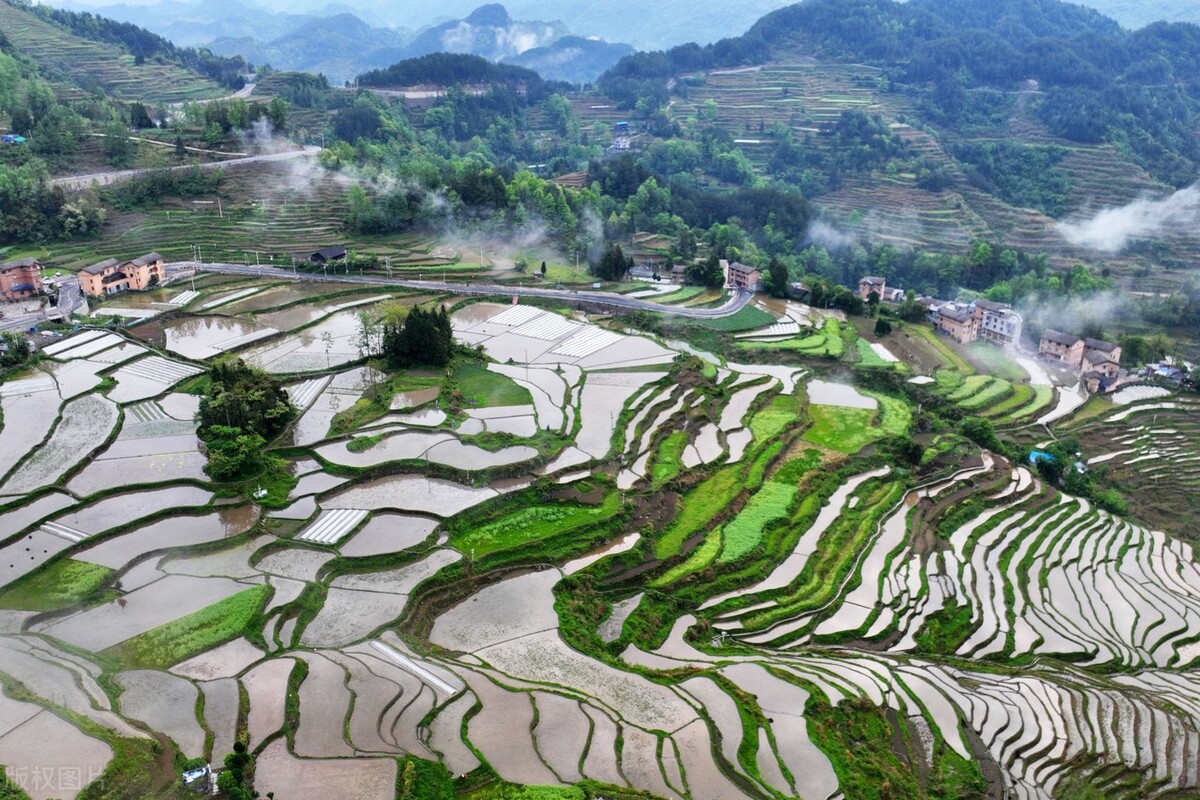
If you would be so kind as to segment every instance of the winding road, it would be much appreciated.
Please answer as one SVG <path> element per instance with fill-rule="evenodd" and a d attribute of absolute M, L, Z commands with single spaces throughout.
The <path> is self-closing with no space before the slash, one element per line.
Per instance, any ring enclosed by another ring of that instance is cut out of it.
<path fill-rule="evenodd" d="M 691 308 L 655 303 L 609 292 L 562 290 L 492 284 L 475 284 L 386 278 L 373 276 L 329 275 L 296 272 L 276 267 L 223 264 L 196 264 L 185 262 L 167 265 L 168 270 L 196 268 L 201 271 L 279 279 L 318 281 L 394 287 L 428 291 L 475 295 L 498 295 L 552 299 L 578 304 L 598 305 L 625 311 L 644 311 L 694 319 L 717 319 L 735 314 L 747 305 L 754 296 L 752 292 L 739 291 L 719 308 Z"/>
<path fill-rule="evenodd" d="M 67 190 L 79 190 L 87 188 L 94 182 L 104 185 L 121 182 L 145 173 L 167 171 L 189 170 L 196 166 L 202 169 L 227 168 L 263 162 L 271 162 L 286 161 L 301 158 L 315 157 L 321 148 L 316 146 L 310 146 L 300 150 L 256 155 L 198 164 L 187 164 L 163 168 L 149 168 L 111 171 L 56 178 L 51 181 L 52 185 L 61 187 Z"/>

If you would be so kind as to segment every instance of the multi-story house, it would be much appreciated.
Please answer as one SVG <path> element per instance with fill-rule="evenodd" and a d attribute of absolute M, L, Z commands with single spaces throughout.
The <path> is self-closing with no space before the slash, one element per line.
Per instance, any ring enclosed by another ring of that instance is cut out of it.
<path fill-rule="evenodd" d="M 141 291 L 161 283 L 165 278 L 165 270 L 163 256 L 153 252 L 132 260 L 124 261 L 109 259 L 86 267 L 78 273 L 81 289 L 85 295 L 92 297 L 102 297 L 130 290 Z"/>

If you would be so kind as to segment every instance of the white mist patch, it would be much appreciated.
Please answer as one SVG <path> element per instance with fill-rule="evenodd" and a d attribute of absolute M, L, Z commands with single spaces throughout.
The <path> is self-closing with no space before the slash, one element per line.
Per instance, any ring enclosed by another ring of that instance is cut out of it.
<path fill-rule="evenodd" d="M 819 245 L 828 250 L 839 250 L 857 243 L 857 236 L 842 231 L 825 221 L 818 220 L 811 223 L 806 234 L 806 243 Z"/>
<path fill-rule="evenodd" d="M 1103 209 L 1091 218 L 1063 222 L 1058 225 L 1058 230 L 1067 241 L 1078 246 L 1109 253 L 1120 251 L 1130 240 L 1149 237 L 1177 227 L 1193 226 L 1200 222 L 1200 185 L 1194 185 L 1162 198 L 1143 197 L 1124 206 Z"/>

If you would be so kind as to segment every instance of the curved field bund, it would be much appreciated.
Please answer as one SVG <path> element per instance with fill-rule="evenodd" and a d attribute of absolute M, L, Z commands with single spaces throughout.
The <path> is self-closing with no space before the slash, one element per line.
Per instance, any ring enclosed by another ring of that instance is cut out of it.
<path fill-rule="evenodd" d="M 302 412 L 279 453 L 290 467 L 259 506 L 227 496 L 252 489 L 216 486 L 168 449 L 198 455 L 192 418 L 199 400 L 181 392 L 203 368 L 108 331 L 86 331 L 48 346 L 41 371 L 0 385 L 7 424 L 0 431 L 7 495 L 0 520 L 0 607 L 12 632 L 0 641 L 0 671 L 29 690 L 20 702 L 0 696 L 0 762 L 52 767 L 48 753 L 102 769 L 116 753 L 151 752 L 144 724 L 186 756 L 219 760 L 240 734 L 259 758 L 256 791 L 282 793 L 319 785 L 323 798 L 389 800 L 415 758 L 439 763 L 474 789 L 493 781 L 563 787 L 594 780 L 606 796 L 632 790 L 683 800 L 848 797 L 882 768 L 907 787 L 936 772 L 989 797 L 1049 798 L 1084 785 L 1113 796 L 1183 798 L 1200 787 L 1199 569 L 1191 546 L 1050 489 L 1025 468 L 956 443 L 916 473 L 851 450 L 908 429 L 912 411 L 901 397 L 811 379 L 805 369 L 774 364 L 673 362 L 669 345 L 535 307 L 474 303 L 454 315 L 456 334 L 506 362 L 409 375 L 333 365 L 289 381 Z M 1142 398 L 1076 425 L 1089 456 L 1183 496 L 1194 491 L 1195 401 L 1175 396 Z M 181 305 L 280 321 L 279 343 L 303 340 L 364 293 L 202 279 Z M 943 371 L 936 392 L 973 413 L 1031 418 L 1043 388 Z M 93 449 L 64 458 L 66 436 Z"/>

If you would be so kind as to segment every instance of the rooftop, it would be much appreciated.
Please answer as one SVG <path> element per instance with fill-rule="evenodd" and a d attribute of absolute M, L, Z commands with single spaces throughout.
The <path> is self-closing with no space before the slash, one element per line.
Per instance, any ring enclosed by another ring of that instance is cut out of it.
<path fill-rule="evenodd" d="M 0 263 L 0 272 L 35 266 L 40 267 L 40 263 L 34 258 L 21 258 L 23 259 Z"/>
<path fill-rule="evenodd" d="M 731 262 L 728 269 L 732 272 L 737 272 L 741 274 L 748 275 L 758 271 L 756 268 L 742 264 L 738 262 Z"/>
<path fill-rule="evenodd" d="M 996 312 L 1007 311 L 1011 311 L 1011 306 L 1007 304 L 992 301 L 984 299 L 975 300 L 975 305 L 988 311 Z"/>
<path fill-rule="evenodd" d="M 1055 330 L 1048 329 L 1043 331 L 1041 338 L 1042 341 L 1049 341 L 1069 347 L 1073 346 L 1080 341 L 1079 337 L 1063 333 Z"/>
<path fill-rule="evenodd" d="M 81 272 L 91 275 L 97 275 L 101 274 L 108 269 L 119 265 L 120 262 L 117 259 L 111 258 L 82 268 Z"/>
<path fill-rule="evenodd" d="M 130 262 L 135 266 L 145 266 L 160 261 L 164 260 L 162 256 L 156 252 L 152 252 L 134 259 Z"/>
<path fill-rule="evenodd" d="M 886 279 L 878 276 L 865 276 L 860 280 L 860 284 L 877 285 L 881 286 L 886 284 Z"/>
<path fill-rule="evenodd" d="M 938 310 L 939 317 L 946 318 L 961 323 L 969 321 L 972 317 L 969 313 L 952 307 L 943 307 Z"/>
<path fill-rule="evenodd" d="M 1084 338 L 1085 346 L 1090 350 L 1097 350 L 1106 353 L 1112 353 L 1117 349 L 1117 345 L 1098 339 L 1088 338 Z"/>
<path fill-rule="evenodd" d="M 1085 354 L 1084 358 L 1089 362 L 1093 364 L 1109 363 L 1114 364 L 1119 363 L 1107 353 L 1101 350 L 1095 349 L 1088 349 Z"/>

